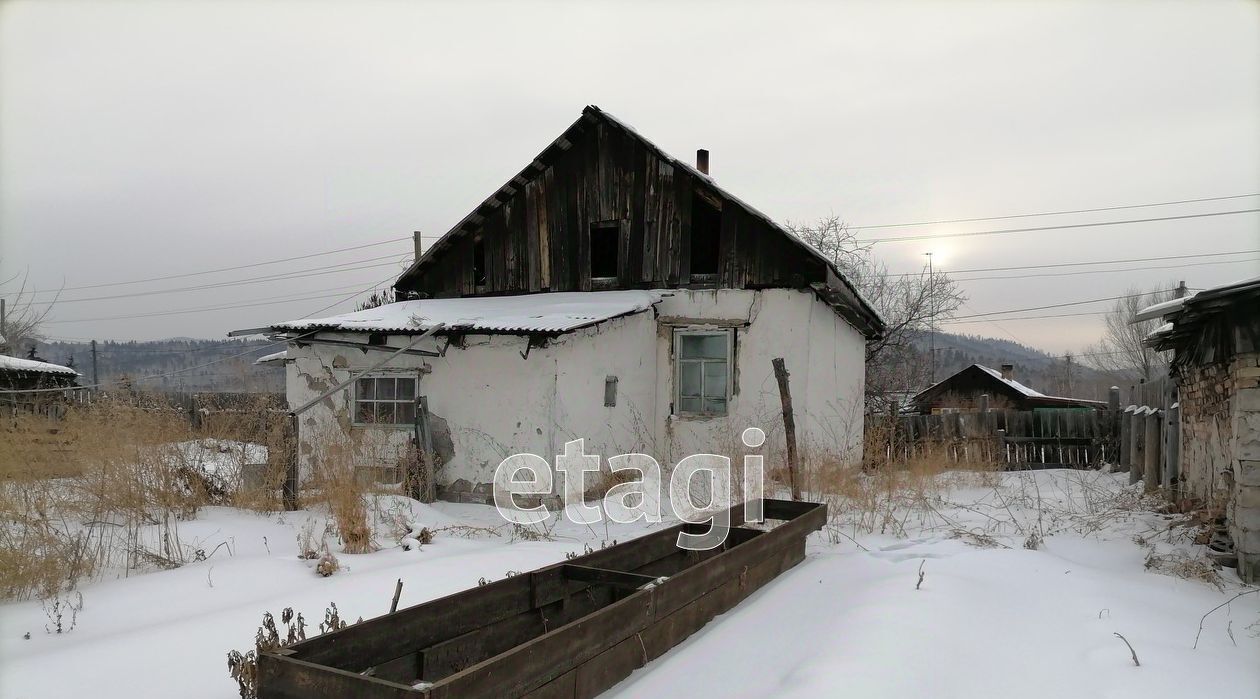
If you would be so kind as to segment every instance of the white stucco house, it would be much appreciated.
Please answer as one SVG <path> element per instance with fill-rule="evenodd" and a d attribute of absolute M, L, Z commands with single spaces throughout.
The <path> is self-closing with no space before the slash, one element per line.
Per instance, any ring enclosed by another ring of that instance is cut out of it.
<path fill-rule="evenodd" d="M 331 317 L 278 322 L 261 330 L 289 341 L 284 355 L 290 408 L 306 404 L 440 325 L 441 329 L 301 414 L 298 427 L 304 460 L 318 459 L 320 434 L 354 435 L 377 446 L 384 462 L 413 442 L 422 399 L 433 449 L 441 462 L 436 474 L 438 497 L 485 502 L 491 491 L 492 472 L 504 457 L 521 452 L 555 456 L 567 441 L 583 438 L 587 454 L 647 453 L 665 468 L 691 453 L 746 454 L 738 439 L 745 427 L 761 427 L 770 438 L 761 450 L 771 468 L 783 442 L 780 397 L 770 360 L 782 356 L 789 371 L 797 431 L 803 453 L 849 460 L 861 458 L 865 342 L 883 331 L 883 322 L 833 264 L 780 226 L 720 188 L 707 173 L 708 152 L 700 151 L 696 168 L 668 155 L 599 108 L 588 107 L 577 121 L 521 171 L 434 244 L 416 259 L 394 284 L 396 303 Z"/>

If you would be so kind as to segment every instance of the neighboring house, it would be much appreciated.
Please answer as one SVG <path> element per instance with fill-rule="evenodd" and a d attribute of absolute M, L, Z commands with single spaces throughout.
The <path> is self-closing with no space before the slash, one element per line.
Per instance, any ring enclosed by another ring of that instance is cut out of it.
<path fill-rule="evenodd" d="M 780 397 L 770 360 L 782 356 L 789 371 L 798 440 L 805 452 L 851 460 L 861 457 L 865 341 L 883 331 L 883 322 L 836 266 L 782 227 L 719 187 L 707 172 L 707 152 L 701 151 L 696 168 L 675 159 L 605 112 L 589 106 L 572 126 L 416 260 L 395 283 L 396 303 L 334 317 L 278 323 L 263 330 L 289 339 L 285 356 L 289 405 L 296 409 L 442 322 L 444 329 L 299 417 L 303 463 L 317 457 L 322 435 L 356 435 L 396 455 L 413 439 L 419 397 L 424 397 L 433 447 L 440 458 L 439 494 L 452 499 L 485 500 L 495 467 L 508 455 L 526 451 L 552 459 L 569 440 L 584 439 L 586 454 L 648 453 L 666 468 L 690 453 L 747 453 L 739 441 L 744 428 L 761 427 L 770 437 L 758 453 L 776 454 L 783 444 Z"/>
<path fill-rule="evenodd" d="M 1206 290 L 1144 309 L 1137 316 L 1138 321 L 1162 317 L 1167 323 L 1148 336 L 1145 343 L 1157 350 L 1173 352 L 1169 373 L 1175 385 L 1179 422 L 1178 479 L 1183 495 L 1197 499 L 1207 506 L 1222 508 L 1238 559 L 1238 571 L 1245 581 L 1260 582 L 1260 276 L 1245 281 Z"/>
<path fill-rule="evenodd" d="M 1028 411 L 1050 408 L 1102 409 L 1106 407 L 1106 402 L 1074 398 L 1045 395 L 1015 380 L 1013 364 L 1003 364 L 1000 371 L 978 364 L 973 364 L 918 393 L 912 400 L 913 409 L 920 414 L 930 414 L 944 412 L 974 412 L 979 410 L 980 396 L 987 395 L 989 408 Z"/>
<path fill-rule="evenodd" d="M 78 372 L 71 368 L 43 361 L 37 358 L 18 358 L 0 354 L 0 400 L 0 406 L 10 412 L 48 412 L 65 399 L 67 394 L 60 391 L 48 391 L 47 389 L 71 389 L 77 386 Z"/>

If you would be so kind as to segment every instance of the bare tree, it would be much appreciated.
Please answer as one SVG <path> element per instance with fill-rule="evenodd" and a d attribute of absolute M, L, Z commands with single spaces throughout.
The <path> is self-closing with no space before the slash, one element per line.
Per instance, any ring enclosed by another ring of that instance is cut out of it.
<path fill-rule="evenodd" d="M 1169 283 L 1155 289 L 1145 290 L 1134 288 L 1126 290 L 1125 297 L 1117 300 L 1104 319 L 1104 329 L 1102 339 L 1081 355 L 1098 369 L 1126 378 L 1140 378 L 1148 381 L 1167 370 L 1167 361 L 1162 355 L 1143 344 L 1144 339 L 1162 324 L 1162 319 L 1134 322 L 1138 312 L 1145 307 L 1174 298 L 1173 284 Z"/>
<path fill-rule="evenodd" d="M 889 272 L 885 264 L 874 259 L 869 243 L 860 242 L 841 220 L 834 215 L 823 218 L 812 224 L 788 224 L 788 229 L 834 262 L 885 320 L 887 328 L 882 337 L 868 342 L 866 349 L 866 393 L 869 398 L 920 387 L 926 378 L 929 362 L 915 346 L 915 342 L 933 329 L 936 322 L 951 315 L 967 300 L 957 284 L 944 272 L 930 273 L 926 266 L 917 273 L 899 274 Z"/>
<path fill-rule="evenodd" d="M 26 350 L 36 341 L 44 339 L 40 329 L 61 294 L 59 290 L 50 302 L 37 302 L 34 298 L 34 291 L 28 288 L 28 277 L 24 273 L 17 292 L 9 293 L 0 292 L 0 297 L 4 302 L 4 312 L 0 318 L 0 353 L 16 356 Z"/>

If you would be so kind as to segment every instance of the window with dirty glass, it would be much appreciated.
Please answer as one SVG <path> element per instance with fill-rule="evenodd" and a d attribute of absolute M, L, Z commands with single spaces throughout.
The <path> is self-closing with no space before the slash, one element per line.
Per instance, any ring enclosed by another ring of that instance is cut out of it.
<path fill-rule="evenodd" d="M 415 422 L 416 377 L 388 376 L 360 377 L 355 383 L 355 422 L 360 424 L 411 425 Z"/>
<path fill-rule="evenodd" d="M 676 368 L 674 414 L 687 415 L 726 415 L 731 390 L 731 376 L 732 330 L 706 331 L 678 330 L 675 334 Z"/>

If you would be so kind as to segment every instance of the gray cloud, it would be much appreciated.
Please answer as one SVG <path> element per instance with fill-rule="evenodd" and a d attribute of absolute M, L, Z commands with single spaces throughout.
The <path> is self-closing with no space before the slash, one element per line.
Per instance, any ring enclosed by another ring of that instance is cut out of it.
<path fill-rule="evenodd" d="M 1260 191 L 1260 6 L 1253 3 L 774 3 L 83 3 L 50 1 L 0 5 L 0 281 L 26 269 L 40 290 L 232 266 L 405 236 L 412 230 L 441 234 L 515 172 L 592 102 L 627 120 L 664 148 L 681 155 L 706 146 L 721 184 L 778 219 L 805 220 L 833 212 L 856 225 L 1117 205 Z M 956 269 L 1260 248 L 1260 216 L 1250 215 L 1130 226 L 881 245 L 876 249 L 896 271 L 914 270 L 931 250 L 944 267 Z M 267 307 L 112 321 L 79 319 L 261 301 L 378 282 L 389 270 L 379 268 L 286 282 L 59 305 L 47 330 L 58 337 L 149 338 L 177 335 L 207 336 L 309 313 L 329 302 L 310 298 Z M 1197 287 L 1258 273 L 1258 262 L 1170 270 L 967 283 L 974 312 L 1116 295 L 1128 287 L 1182 278 Z M 1087 318 L 954 326 L 978 334 L 1004 335 L 1052 350 L 1074 349 L 1095 339 L 1097 321 Z M 1062 223 L 1256 207 L 1256 200 L 1026 220 L 1020 223 Z M 409 251 L 407 244 L 194 280 L 226 280 Z M 1009 227 L 997 222 L 884 231 L 880 234 Z M 119 292 L 189 285 L 172 281 L 118 288 Z"/>

